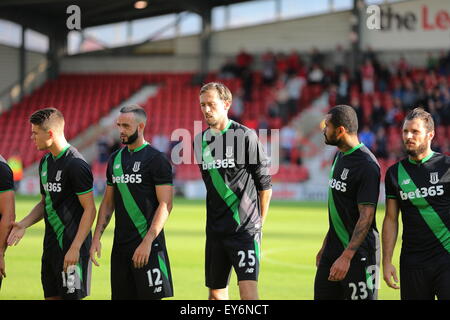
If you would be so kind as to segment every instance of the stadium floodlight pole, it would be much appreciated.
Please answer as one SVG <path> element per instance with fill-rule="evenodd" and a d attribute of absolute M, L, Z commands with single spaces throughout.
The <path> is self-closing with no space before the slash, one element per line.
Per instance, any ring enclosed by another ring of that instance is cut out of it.
<path fill-rule="evenodd" d="M 362 18 L 361 16 L 362 12 L 362 8 L 364 8 L 364 0 L 353 0 L 353 4 L 351 22 L 351 31 L 352 53 L 352 57 L 350 65 L 351 72 L 354 78 L 356 74 L 360 61 L 361 41 L 361 28 L 362 22 L 361 24 Z"/>

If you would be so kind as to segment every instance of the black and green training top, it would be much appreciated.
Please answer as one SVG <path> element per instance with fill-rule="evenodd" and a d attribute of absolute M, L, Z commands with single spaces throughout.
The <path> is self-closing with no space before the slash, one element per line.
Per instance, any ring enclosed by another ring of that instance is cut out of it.
<path fill-rule="evenodd" d="M 419 163 L 407 158 L 391 166 L 387 171 L 385 180 L 386 198 L 397 199 L 401 213 L 403 226 L 402 245 L 400 260 L 401 265 L 406 268 L 419 268 L 428 266 L 441 261 L 450 263 L 450 157 L 439 153 L 433 152 Z"/>
<path fill-rule="evenodd" d="M 93 176 L 90 168 L 80 153 L 73 147 L 68 145 L 55 157 L 50 153 L 46 154 L 41 160 L 39 165 L 40 185 L 41 194 L 45 197 L 45 210 L 44 215 L 45 227 L 44 250 L 59 249 L 65 254 L 70 247 L 78 231 L 79 226 L 84 210 L 79 201 L 78 196 L 93 191 Z M 91 243 L 91 233 L 89 233 L 80 250 L 80 254 L 88 254 Z"/>
<path fill-rule="evenodd" d="M 172 172 L 172 166 L 165 155 L 147 143 L 131 151 L 126 146 L 112 154 L 109 160 L 107 170 L 107 184 L 114 187 L 115 222 L 114 241 L 114 246 L 135 249 L 142 241 L 151 225 L 155 212 L 159 205 L 156 192 L 156 185 L 173 185 Z M 164 233 L 162 230 L 157 239 L 160 239 L 162 245 L 164 242 Z"/>
<path fill-rule="evenodd" d="M 323 255 L 333 259 L 338 258 L 349 244 L 360 215 L 358 205 L 363 204 L 367 204 L 377 206 L 379 194 L 380 182 L 380 167 L 375 157 L 367 147 L 361 143 L 345 153 L 339 151 L 336 155 L 330 173 L 328 192 L 328 200 L 329 228 L 327 240 Z M 362 251 L 366 254 L 370 254 L 376 250 L 378 240 L 375 217 L 365 239 L 360 246 L 358 251 Z"/>
<path fill-rule="evenodd" d="M 271 177 L 269 173 L 269 160 L 265 153 L 256 133 L 252 130 L 230 119 L 223 132 L 215 133 L 208 128 L 200 135 L 196 136 L 194 143 L 194 149 L 199 166 L 207 192 L 206 200 L 207 214 L 206 232 L 211 235 L 225 235 L 240 232 L 256 233 L 261 229 L 260 205 L 258 191 L 266 190 L 271 188 Z"/>
<path fill-rule="evenodd" d="M 0 154 L 0 193 L 8 191 L 13 191 L 14 189 L 13 173 L 11 169 L 3 157 Z"/>

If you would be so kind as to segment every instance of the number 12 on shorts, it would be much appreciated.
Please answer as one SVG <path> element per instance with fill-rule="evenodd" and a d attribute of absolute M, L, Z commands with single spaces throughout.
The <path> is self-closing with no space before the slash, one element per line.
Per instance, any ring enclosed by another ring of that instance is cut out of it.
<path fill-rule="evenodd" d="M 149 282 L 149 287 L 157 286 L 161 286 L 163 284 L 160 270 L 156 268 L 155 268 L 147 271 L 147 274 Z"/>

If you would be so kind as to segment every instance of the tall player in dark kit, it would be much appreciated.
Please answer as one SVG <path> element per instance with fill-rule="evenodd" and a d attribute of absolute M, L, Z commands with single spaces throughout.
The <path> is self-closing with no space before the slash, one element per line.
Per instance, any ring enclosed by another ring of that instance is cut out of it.
<path fill-rule="evenodd" d="M 7 239 L 15 219 L 15 205 L 14 188 L 13 173 L 4 158 L 0 155 L 0 287 L 1 289 L 2 279 L 6 276 L 5 257 L 5 253 L 7 246 Z"/>
<path fill-rule="evenodd" d="M 56 108 L 46 108 L 35 112 L 30 118 L 32 130 L 32 138 L 39 150 L 50 150 L 41 160 L 39 166 L 40 184 L 42 197 L 40 201 L 25 218 L 15 224 L 8 239 L 8 245 L 17 244 L 24 234 L 26 229 L 44 218 L 45 222 L 45 233 L 41 275 L 44 295 L 47 300 L 66 299 L 81 299 L 89 294 L 90 288 L 91 266 L 89 259 L 89 250 L 91 242 L 91 227 L 95 218 L 96 211 L 93 196 L 93 177 L 89 166 L 79 152 L 73 147 L 68 144 L 64 136 L 64 117 Z"/>
<path fill-rule="evenodd" d="M 400 257 L 400 283 L 401 299 L 435 300 L 435 296 L 439 299 L 450 300 L 450 157 L 432 151 L 431 142 L 434 136 L 434 124 L 432 116 L 421 108 L 415 108 L 407 115 L 403 125 L 402 138 L 408 157 L 391 166 L 387 171 L 385 180 L 386 190 L 386 214 L 384 219 L 382 236 L 383 244 L 383 269 L 384 279 L 388 286 L 395 289 L 399 288 L 392 280 L 398 282 L 396 270 L 392 263 L 392 257 L 398 234 L 398 217 L 401 210 L 403 226 L 402 247 Z"/>
<path fill-rule="evenodd" d="M 92 261 L 98 266 L 95 255 L 100 256 L 101 250 L 100 239 L 110 220 L 113 212 L 115 212 L 115 219 L 114 242 L 111 257 L 111 279 L 112 299 L 124 300 L 129 299 L 155 300 L 173 296 L 173 287 L 170 267 L 163 228 L 168 218 L 172 208 L 173 189 L 171 164 L 163 154 L 148 144 L 144 139 L 144 131 L 147 119 L 144 109 L 136 105 L 132 105 L 121 108 L 117 123 L 122 143 L 127 146 L 111 155 L 108 163 L 107 174 L 107 187 L 99 211 L 99 215 L 90 252 Z"/>
<path fill-rule="evenodd" d="M 195 152 L 207 191 L 206 207 L 207 211 L 205 266 L 206 285 L 209 289 L 209 300 L 228 299 L 228 284 L 232 267 L 236 270 L 241 299 L 258 299 L 257 283 L 260 263 L 261 230 L 268 212 L 271 195 L 271 178 L 269 174 L 269 163 L 256 134 L 248 128 L 229 119 L 227 114 L 232 102 L 232 95 L 228 88 L 219 83 L 208 83 L 201 88 L 200 93 L 201 110 L 209 127 L 200 135 L 196 136 L 194 143 Z"/>
<path fill-rule="evenodd" d="M 376 159 L 369 149 L 359 142 L 357 134 L 358 124 L 356 113 L 351 106 L 339 105 L 330 110 L 325 119 L 324 135 L 326 144 L 336 146 L 339 150 L 334 159 L 330 174 L 328 195 L 329 229 L 316 261 L 317 269 L 314 287 L 314 298 L 318 300 L 331 299 L 335 300 L 348 299 L 356 300 L 377 299 L 379 259 L 379 238 L 375 222 L 375 213 L 379 195 L 380 177 L 380 169 Z"/>

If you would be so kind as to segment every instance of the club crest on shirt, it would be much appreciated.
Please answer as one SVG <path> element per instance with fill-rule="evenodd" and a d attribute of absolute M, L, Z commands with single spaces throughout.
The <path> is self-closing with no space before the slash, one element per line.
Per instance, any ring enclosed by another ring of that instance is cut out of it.
<path fill-rule="evenodd" d="M 346 180 L 348 176 L 349 170 L 350 169 L 344 168 L 342 172 L 341 177 L 342 180 Z"/>
<path fill-rule="evenodd" d="M 438 172 L 433 172 L 431 173 L 430 174 L 430 183 L 433 184 L 437 184 L 439 181 Z"/>
<path fill-rule="evenodd" d="M 115 165 L 115 169 L 119 169 L 120 168 L 120 164 L 116 164 L 118 165 Z"/>
<path fill-rule="evenodd" d="M 58 170 L 56 175 L 55 178 L 56 181 L 60 181 L 61 179 L 62 170 Z"/>
<path fill-rule="evenodd" d="M 225 156 L 228 158 L 232 157 L 233 155 L 233 146 L 228 146 L 227 145 L 226 150 Z"/>
<path fill-rule="evenodd" d="M 138 172 L 140 170 L 140 166 L 141 162 L 137 162 L 139 161 L 135 162 L 132 170 L 134 171 L 132 172 Z"/>

